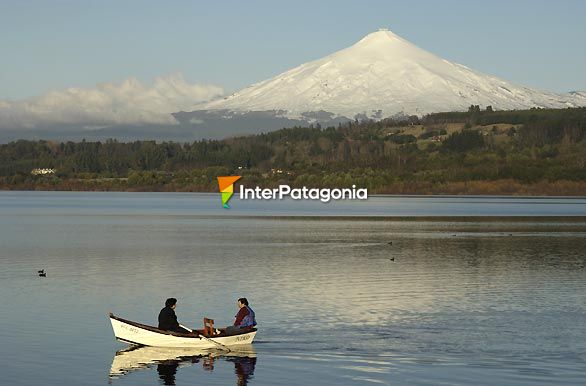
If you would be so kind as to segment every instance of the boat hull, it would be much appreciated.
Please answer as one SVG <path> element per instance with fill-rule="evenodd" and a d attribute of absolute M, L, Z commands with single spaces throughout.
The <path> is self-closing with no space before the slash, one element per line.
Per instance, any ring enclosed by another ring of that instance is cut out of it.
<path fill-rule="evenodd" d="M 110 319 L 115 337 L 119 340 L 132 344 L 157 347 L 185 348 L 216 349 L 222 346 L 235 346 L 248 344 L 252 343 L 256 334 L 256 329 L 242 334 L 226 336 L 220 336 L 209 338 L 194 335 L 184 334 L 163 331 L 152 327 L 133 322 L 111 315 Z"/>

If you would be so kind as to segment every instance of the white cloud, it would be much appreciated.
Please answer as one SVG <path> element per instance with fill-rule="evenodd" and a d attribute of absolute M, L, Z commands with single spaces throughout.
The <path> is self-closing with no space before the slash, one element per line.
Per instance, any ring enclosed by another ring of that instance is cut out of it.
<path fill-rule="evenodd" d="M 169 113 L 192 110 L 194 105 L 223 95 L 223 88 L 213 85 L 189 84 L 179 72 L 166 76 L 156 78 L 151 86 L 145 86 L 134 78 L 129 78 L 120 83 L 100 83 L 94 89 L 70 88 L 19 101 L 0 100 L 0 129 L 15 129 L 24 128 L 35 129 L 60 125 L 74 125 L 89 128 L 95 128 L 118 124 L 140 125 L 145 124 L 177 124 L 176 120 Z"/>

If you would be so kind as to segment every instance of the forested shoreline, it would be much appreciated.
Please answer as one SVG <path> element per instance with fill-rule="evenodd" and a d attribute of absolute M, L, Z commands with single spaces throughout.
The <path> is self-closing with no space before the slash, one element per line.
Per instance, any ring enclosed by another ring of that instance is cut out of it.
<path fill-rule="evenodd" d="M 410 194 L 465 194 L 560 195 L 583 196 L 586 191 L 586 108 L 550 109 L 535 109 L 519 111 L 497 111 L 471 106 L 467 112 L 439 113 L 419 118 L 415 116 L 377 121 L 356 121 L 334 127 L 311 126 L 290 128 L 262 134 L 216 140 L 202 140 L 189 143 L 139 141 L 124 143 L 113 139 L 103 142 L 65 142 L 20 140 L 0 145 L 0 189 L 11 190 L 173 191 L 217 192 L 216 176 L 221 175 L 242 175 L 244 184 L 274 187 L 284 183 L 294 186 L 341 188 L 353 185 L 369 188 L 369 193 Z M 33 175 L 35 169 L 51 170 L 44 174 Z"/>

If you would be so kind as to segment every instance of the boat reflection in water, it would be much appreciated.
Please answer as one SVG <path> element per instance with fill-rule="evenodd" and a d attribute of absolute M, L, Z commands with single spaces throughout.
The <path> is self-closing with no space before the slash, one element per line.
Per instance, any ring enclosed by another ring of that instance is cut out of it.
<path fill-rule="evenodd" d="M 175 385 L 176 374 L 179 368 L 201 363 L 204 370 L 213 371 L 217 361 L 222 360 L 233 363 L 238 386 L 246 386 L 254 373 L 256 362 L 256 353 L 251 345 L 242 345 L 235 349 L 228 351 L 222 351 L 180 348 L 169 348 L 134 346 L 117 351 L 113 359 L 109 375 L 109 383 L 129 373 L 155 367 L 162 385 Z"/>

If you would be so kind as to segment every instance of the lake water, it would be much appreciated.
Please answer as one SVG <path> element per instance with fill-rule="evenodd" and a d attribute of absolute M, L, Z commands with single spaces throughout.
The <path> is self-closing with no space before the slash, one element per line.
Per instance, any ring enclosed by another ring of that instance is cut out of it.
<path fill-rule="evenodd" d="M 192 385 L 355 385 L 360 384 L 467 385 L 583 385 L 586 374 L 586 218 L 586 205 L 585 199 L 490 198 L 486 197 L 372 197 L 365 201 L 331 203 L 232 201 L 232 210 L 221 209 L 218 195 L 166 193 L 0 192 L 0 281 L 2 321 L 0 332 L 0 384 L 13 385 Z M 254 344 L 226 355 L 221 352 L 189 353 L 143 348 L 117 353 L 129 346 L 114 340 L 107 313 L 153 325 L 166 297 L 172 296 L 179 299 L 177 314 L 183 325 L 200 326 L 205 315 L 224 325 L 232 322 L 238 297 L 247 296 L 258 317 L 259 331 Z M 36 270 L 45 268 L 48 277 L 38 278 Z"/>

